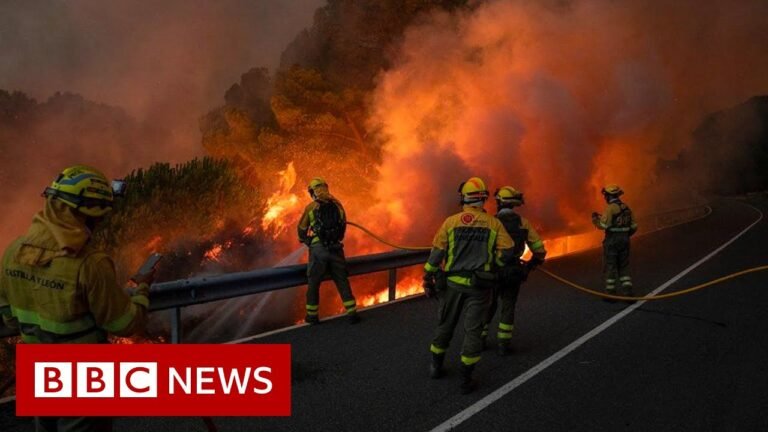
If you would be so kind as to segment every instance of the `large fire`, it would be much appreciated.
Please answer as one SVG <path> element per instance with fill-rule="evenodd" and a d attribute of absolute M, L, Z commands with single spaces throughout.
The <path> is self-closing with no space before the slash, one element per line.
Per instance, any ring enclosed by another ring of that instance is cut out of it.
<path fill-rule="evenodd" d="M 766 74 L 750 85 L 739 79 L 729 80 L 741 89 L 722 97 L 722 76 L 739 77 L 744 67 L 717 66 L 706 50 L 691 50 L 702 29 L 680 29 L 678 25 L 653 27 L 660 31 L 637 33 L 638 22 L 656 22 L 655 11 L 608 2 L 576 2 L 563 6 L 542 6 L 536 2 L 480 2 L 470 13 L 428 16 L 406 31 L 386 70 L 379 71 L 375 88 L 367 97 L 365 133 L 359 137 L 361 151 L 370 152 L 375 164 L 363 171 L 350 169 L 356 158 L 332 146 L 295 159 L 285 166 L 265 168 L 277 173 L 266 199 L 253 207 L 265 206 L 263 216 L 243 225 L 238 235 L 267 240 L 255 247 L 274 255 L 272 263 L 298 247 L 294 229 L 308 196 L 297 192 L 297 181 L 319 175 L 328 180 L 331 191 L 344 203 L 349 219 L 366 226 L 395 243 L 427 244 L 443 219 L 457 210 L 456 187 L 470 176 L 481 176 L 493 189 L 509 184 L 525 192 L 527 204 L 521 211 L 539 227 L 551 258 L 600 245 L 600 234 L 590 227 L 589 213 L 604 206 L 598 191 L 605 182 L 619 182 L 628 191 L 627 197 L 635 212 L 665 187 L 653 177 L 657 158 L 676 154 L 703 113 L 750 96 Z M 362 307 L 388 299 L 387 284 L 358 278 L 352 283 Z M 358 231 L 349 229 L 344 251 L 350 256 L 389 250 Z M 213 236 L 204 238 L 206 262 L 219 263 L 239 244 Z M 397 297 L 420 293 L 419 280 L 406 274 L 398 283 Z M 669 6 L 669 17 L 684 17 L 691 11 L 686 1 L 679 7 Z M 713 68 L 721 73 L 692 76 L 685 71 Z M 677 37 L 690 37 L 689 43 L 668 44 Z M 724 44 L 718 49 L 728 54 L 726 47 L 740 44 Z"/>

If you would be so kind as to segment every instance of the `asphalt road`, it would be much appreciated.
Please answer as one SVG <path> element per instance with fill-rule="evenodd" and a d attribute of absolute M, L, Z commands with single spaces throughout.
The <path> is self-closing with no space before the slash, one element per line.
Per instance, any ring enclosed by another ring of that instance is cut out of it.
<path fill-rule="evenodd" d="M 489 349 L 476 371 L 481 387 L 472 395 L 459 395 L 458 352 L 462 332 L 458 330 L 447 358 L 448 376 L 438 381 L 428 379 L 429 346 L 436 319 L 436 302 L 423 297 L 363 312 L 363 322 L 352 327 L 343 320 L 333 320 L 312 328 L 305 327 L 253 340 L 257 343 L 291 343 L 293 352 L 293 415 L 288 418 L 219 418 L 214 420 L 220 431 L 423 431 L 433 429 L 462 412 L 472 413 L 455 429 L 463 431 L 768 431 L 768 320 L 763 312 L 768 304 L 768 274 L 757 273 L 683 297 L 638 305 L 634 310 L 543 369 L 541 363 L 629 307 L 625 304 L 609 304 L 564 286 L 540 274 L 533 275 L 521 292 L 514 344 L 517 354 L 502 359 Z M 758 218 L 758 212 L 741 202 L 725 200 L 714 203 L 710 217 L 634 239 L 632 255 L 633 275 L 638 293 L 651 292 L 723 244 Z M 768 218 L 753 227 L 745 235 L 669 287 L 666 293 L 749 267 L 768 263 Z M 601 251 L 590 251 L 547 263 L 549 270 L 588 286 L 600 287 Z M 197 418 L 123 418 L 116 421 L 116 431 L 181 431 L 206 430 Z M 13 418 L 13 404 L 0 405 L 0 431 L 31 431 L 31 420 Z M 488 405 L 483 398 L 526 373 L 529 379 Z M 768 214 L 768 200 L 761 198 L 751 203 Z"/>

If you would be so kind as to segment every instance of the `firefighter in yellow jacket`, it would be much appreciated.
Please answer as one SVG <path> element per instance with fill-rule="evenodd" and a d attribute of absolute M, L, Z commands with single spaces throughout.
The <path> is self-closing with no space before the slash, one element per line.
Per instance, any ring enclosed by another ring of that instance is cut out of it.
<path fill-rule="evenodd" d="M 142 331 L 147 320 L 149 275 L 145 277 L 130 298 L 117 282 L 113 262 L 109 256 L 95 248 L 89 241 L 95 224 L 113 208 L 113 187 L 101 172 L 86 166 L 74 166 L 64 170 L 44 192 L 45 206 L 35 217 L 27 233 L 13 242 L 4 253 L 0 275 L 0 311 L 6 326 L 18 329 L 24 343 L 107 343 L 107 333 L 124 336 L 136 334 Z M 36 430 L 52 431 L 111 430 L 111 420 L 107 418 L 36 418 Z"/>
<path fill-rule="evenodd" d="M 603 243 L 604 253 L 604 265 L 605 289 L 608 294 L 615 294 L 617 281 L 620 284 L 624 295 L 633 296 L 633 285 L 629 270 L 630 238 L 636 231 L 638 227 L 634 219 L 631 209 L 619 199 L 624 192 L 618 185 L 613 184 L 605 186 L 601 191 L 608 205 L 603 214 L 593 213 L 592 221 L 596 228 L 606 231 Z"/>
<path fill-rule="evenodd" d="M 543 241 L 529 221 L 515 212 L 514 208 L 524 204 L 524 194 L 509 185 L 496 190 L 495 197 L 497 205 L 497 212 L 496 216 L 502 223 L 514 242 L 513 259 L 500 274 L 498 293 L 495 297 L 490 309 L 483 335 L 484 341 L 487 336 L 488 325 L 492 320 L 497 308 L 497 299 L 500 300 L 501 306 L 497 335 L 499 355 L 504 356 L 510 353 L 510 341 L 514 330 L 515 308 L 521 285 L 527 278 L 529 273 L 544 262 L 546 254 Z M 532 253 L 530 260 L 526 262 L 521 260 L 526 244 Z"/>
<path fill-rule="evenodd" d="M 444 290 L 440 290 L 439 323 L 430 348 L 432 355 L 430 374 L 432 378 L 442 377 L 445 353 L 449 346 L 455 327 L 464 312 L 465 335 L 461 353 L 462 394 L 471 392 L 475 386 L 471 376 L 476 364 L 480 359 L 483 344 L 481 336 L 496 283 L 496 268 L 511 261 L 514 243 L 499 220 L 485 212 L 483 207 L 488 197 L 487 187 L 480 178 L 472 177 L 459 187 L 462 211 L 447 218 L 435 236 L 430 256 L 425 266 L 424 287 L 427 296 L 435 296 L 437 289 L 438 272 L 444 261 L 442 276 L 446 278 Z"/>
<path fill-rule="evenodd" d="M 308 187 L 308 191 L 313 200 L 305 209 L 298 226 L 298 240 L 309 248 L 309 257 L 307 269 L 308 285 L 306 300 L 306 313 L 305 322 L 311 325 L 319 322 L 318 312 L 319 308 L 319 289 L 322 281 L 327 274 L 333 279 L 340 294 L 350 323 L 354 324 L 360 321 L 356 308 L 356 301 L 350 286 L 343 246 L 343 241 L 346 230 L 346 215 L 342 204 L 329 193 L 327 182 L 318 177 L 311 180 Z"/>

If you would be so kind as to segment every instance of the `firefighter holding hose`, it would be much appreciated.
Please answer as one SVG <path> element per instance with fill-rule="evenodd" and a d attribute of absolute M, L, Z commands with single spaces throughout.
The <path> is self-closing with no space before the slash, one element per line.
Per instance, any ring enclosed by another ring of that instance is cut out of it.
<path fill-rule="evenodd" d="M 65 169 L 44 192 L 45 202 L 43 210 L 36 214 L 27 233 L 14 241 L 4 253 L 0 275 L 0 313 L 6 326 L 18 329 L 24 343 L 107 343 L 107 333 L 124 336 L 140 333 L 146 325 L 149 304 L 148 293 L 152 277 L 150 273 L 133 277 L 138 286 L 130 297 L 118 283 L 112 258 L 92 245 L 91 238 L 93 229 L 112 208 L 116 188 L 120 186 L 120 182 L 110 183 L 102 173 L 91 167 L 79 165 Z M 110 418 L 47 417 L 34 419 L 38 431 L 72 431 L 111 430 L 112 422 Z"/>
<path fill-rule="evenodd" d="M 514 330 L 515 308 L 521 285 L 527 278 L 529 273 L 544 262 L 546 254 L 543 241 L 529 221 L 515 212 L 514 208 L 525 204 L 523 193 L 510 186 L 504 186 L 496 191 L 495 196 L 497 207 L 496 217 L 501 221 L 504 227 L 514 241 L 513 258 L 507 267 L 502 270 L 499 275 L 498 295 L 494 296 L 483 332 L 483 341 L 487 337 L 489 325 L 496 311 L 499 301 L 501 306 L 497 335 L 498 345 L 498 354 L 502 356 L 508 355 L 511 350 L 510 341 Z M 530 260 L 524 263 L 521 258 L 525 250 L 526 244 L 532 253 Z"/>
<path fill-rule="evenodd" d="M 611 184 L 604 187 L 601 191 L 608 205 L 602 215 L 595 212 L 592 216 L 592 221 L 596 228 L 606 231 L 603 243 L 604 255 L 604 266 L 605 288 L 606 293 L 616 295 L 617 281 L 620 285 L 624 296 L 633 296 L 633 285 L 629 270 L 630 237 L 637 231 L 638 227 L 634 220 L 631 209 L 619 198 L 625 192 L 617 185 Z"/>
<path fill-rule="evenodd" d="M 309 249 L 309 258 L 307 267 L 308 285 L 306 297 L 306 313 L 305 322 L 311 325 L 317 324 L 319 320 L 318 314 L 319 308 L 319 291 L 320 285 L 325 276 L 329 274 L 335 283 L 340 295 L 350 323 L 354 324 L 360 321 L 356 306 L 356 301 L 350 286 L 343 246 L 343 241 L 346 230 L 346 215 L 342 204 L 329 193 L 328 185 L 322 178 L 316 177 L 311 180 L 308 186 L 308 191 L 313 201 L 306 207 L 298 225 L 298 237 L 300 242 L 305 244 Z"/>
<path fill-rule="evenodd" d="M 465 334 L 461 354 L 461 392 L 465 394 L 470 392 L 476 387 L 471 375 L 480 358 L 483 347 L 482 334 L 497 279 L 495 271 L 496 266 L 502 266 L 511 261 L 514 243 L 499 220 L 485 212 L 483 207 L 489 195 L 483 179 L 473 177 L 460 185 L 459 190 L 462 211 L 447 218 L 435 236 L 429 259 L 425 265 L 424 288 L 428 297 L 436 296 L 438 279 L 446 285 L 440 290 L 439 321 L 430 349 L 432 356 L 430 376 L 439 379 L 443 374 L 444 358 L 455 329 L 463 313 L 464 317 Z"/>

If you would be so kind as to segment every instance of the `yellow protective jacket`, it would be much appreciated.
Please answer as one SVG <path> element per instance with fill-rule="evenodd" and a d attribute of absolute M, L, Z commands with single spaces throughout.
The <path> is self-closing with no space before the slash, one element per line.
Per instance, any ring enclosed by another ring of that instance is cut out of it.
<path fill-rule="evenodd" d="M 313 227 L 316 221 L 315 212 L 320 206 L 322 202 L 330 201 L 337 205 L 341 214 L 342 219 L 346 224 L 346 213 L 341 203 L 324 188 L 318 188 L 316 199 L 306 206 L 298 225 L 298 237 L 300 242 L 308 245 L 308 246 L 320 243 L 320 238 L 314 234 Z"/>
<path fill-rule="evenodd" d="M 49 199 L 44 210 L 36 215 L 27 234 L 14 241 L 4 253 L 0 270 L 0 311 L 6 326 L 19 328 L 23 341 L 30 343 L 105 343 L 107 332 L 123 336 L 135 334 L 143 330 L 146 323 L 149 301 L 147 296 L 148 286 L 141 284 L 133 296 L 129 297 L 117 282 L 112 258 L 88 245 L 89 231 L 69 207 L 54 199 Z"/>
<path fill-rule="evenodd" d="M 471 286 L 471 274 L 478 271 L 492 271 L 495 265 L 502 266 L 512 261 L 514 242 L 498 219 L 488 214 L 481 208 L 470 206 L 464 206 L 463 211 L 447 218 L 438 231 L 434 238 L 430 256 L 425 266 L 426 272 L 435 272 L 439 270 L 441 263 L 445 262 L 443 269 L 448 275 L 448 280 L 458 285 Z"/>
<path fill-rule="evenodd" d="M 543 241 L 529 220 L 521 216 L 509 208 L 503 208 L 497 214 L 497 218 L 501 221 L 505 228 L 515 243 L 513 257 L 519 259 L 524 253 L 526 244 L 532 253 L 533 258 L 543 262 L 547 253 L 545 249 Z"/>
<path fill-rule="evenodd" d="M 603 213 L 592 221 L 596 228 L 610 232 L 616 233 L 621 232 L 626 232 L 632 235 L 637 231 L 638 226 L 634 219 L 631 209 L 624 203 L 617 199 L 609 202 Z"/>

